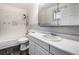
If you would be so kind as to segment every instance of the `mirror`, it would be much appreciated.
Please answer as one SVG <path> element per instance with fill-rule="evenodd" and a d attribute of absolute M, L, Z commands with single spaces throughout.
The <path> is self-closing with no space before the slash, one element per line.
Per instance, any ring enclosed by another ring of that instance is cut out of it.
<path fill-rule="evenodd" d="M 57 10 L 57 6 L 54 2 L 54 4 L 48 3 L 49 4 L 44 4 L 39 6 L 38 21 L 38 24 L 41 26 L 50 26 L 57 25 L 57 20 L 54 19 L 55 15 L 55 13 L 54 15 L 56 8 Z M 52 8 L 52 6 L 53 6 L 53 7 Z"/>
<path fill-rule="evenodd" d="M 40 4 L 39 6 L 38 19 L 38 24 L 41 26 L 75 26 L 79 25 L 79 3 L 46 3 L 44 4 Z"/>

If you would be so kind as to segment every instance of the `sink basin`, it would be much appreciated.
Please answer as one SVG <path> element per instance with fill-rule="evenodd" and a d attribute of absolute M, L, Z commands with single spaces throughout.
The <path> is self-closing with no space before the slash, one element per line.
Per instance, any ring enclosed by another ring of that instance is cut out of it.
<path fill-rule="evenodd" d="M 48 34 L 46 34 L 42 36 L 46 38 L 46 40 L 51 41 L 61 41 L 63 39 L 61 37 Z"/>

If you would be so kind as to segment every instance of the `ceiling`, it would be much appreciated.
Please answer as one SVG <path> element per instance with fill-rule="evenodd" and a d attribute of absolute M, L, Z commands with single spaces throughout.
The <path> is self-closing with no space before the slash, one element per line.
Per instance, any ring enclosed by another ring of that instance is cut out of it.
<path fill-rule="evenodd" d="M 32 8 L 36 5 L 33 3 L 6 3 L 7 5 L 11 5 L 16 7 L 25 9 L 30 8 Z"/>
<path fill-rule="evenodd" d="M 37 12 L 39 4 L 35 3 L 0 3 L 0 5 L 7 5 L 14 6 L 18 8 L 24 9 L 30 14 L 35 14 L 33 13 Z M 49 3 L 43 4 L 43 3 L 39 5 L 46 7 L 44 6 L 45 4 L 47 8 L 48 5 L 53 5 L 51 4 L 47 4 Z"/>
<path fill-rule="evenodd" d="M 30 14 L 36 11 L 34 10 L 37 8 L 37 4 L 35 3 L 1 3 L 5 5 L 15 6 L 15 7 L 27 10 L 27 12 L 30 12 Z"/>

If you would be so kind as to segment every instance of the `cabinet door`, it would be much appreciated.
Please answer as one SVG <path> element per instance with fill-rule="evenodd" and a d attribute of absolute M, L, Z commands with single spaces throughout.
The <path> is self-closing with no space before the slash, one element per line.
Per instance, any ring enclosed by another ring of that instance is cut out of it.
<path fill-rule="evenodd" d="M 34 55 L 35 53 L 35 48 L 34 44 L 30 39 L 29 44 L 29 53 L 30 55 Z"/>
<path fill-rule="evenodd" d="M 32 55 L 49 55 L 49 52 L 42 48 L 38 45 L 32 41 L 30 39 L 29 48 L 29 54 Z"/>
<path fill-rule="evenodd" d="M 66 51 L 60 49 L 56 47 L 50 45 L 50 53 L 56 55 L 71 55 L 73 54 Z"/>
<path fill-rule="evenodd" d="M 76 4 L 77 3 L 72 3 L 68 4 L 70 3 L 67 3 L 63 4 L 59 4 L 60 11 L 61 13 L 61 17 L 59 21 L 59 24 L 62 25 L 79 25 L 79 4 L 78 3 Z"/>
<path fill-rule="evenodd" d="M 35 48 L 37 52 L 34 53 L 37 55 L 49 55 L 49 51 L 46 50 L 39 46 L 40 45 L 35 44 L 35 47 L 37 48 Z"/>

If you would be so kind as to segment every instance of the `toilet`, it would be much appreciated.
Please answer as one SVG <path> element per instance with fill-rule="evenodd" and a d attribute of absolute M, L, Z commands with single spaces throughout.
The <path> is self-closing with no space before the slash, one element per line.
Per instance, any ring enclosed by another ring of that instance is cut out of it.
<path fill-rule="evenodd" d="M 27 37 L 23 37 L 19 39 L 18 38 L 18 42 L 20 45 L 20 50 L 23 51 L 28 49 L 29 47 L 29 39 Z"/>

